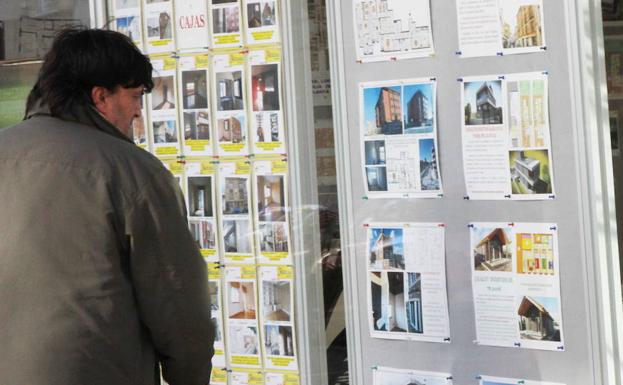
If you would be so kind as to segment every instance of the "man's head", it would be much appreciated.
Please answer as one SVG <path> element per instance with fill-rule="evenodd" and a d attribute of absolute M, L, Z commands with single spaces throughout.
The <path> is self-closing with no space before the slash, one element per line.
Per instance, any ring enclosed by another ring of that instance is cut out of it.
<path fill-rule="evenodd" d="M 39 100 L 48 106 L 53 116 L 58 116 L 69 113 L 76 107 L 93 106 L 110 122 L 123 132 L 126 136 L 130 136 L 132 120 L 140 115 L 142 92 L 150 92 L 153 87 L 152 68 L 148 58 L 141 53 L 127 36 L 113 31 L 94 29 L 65 29 L 57 35 L 50 50 L 45 57 L 35 85 L 29 96 L 27 109 L 31 107 Z"/>

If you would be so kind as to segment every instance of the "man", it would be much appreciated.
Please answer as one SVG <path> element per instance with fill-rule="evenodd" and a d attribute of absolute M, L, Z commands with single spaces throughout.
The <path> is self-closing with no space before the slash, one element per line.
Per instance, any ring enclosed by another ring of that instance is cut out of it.
<path fill-rule="evenodd" d="M 65 30 L 57 36 L 42 65 L 37 82 L 29 97 L 25 121 L 0 132 L 0 340 L 0 385 L 153 385 L 159 382 L 158 363 L 162 366 L 164 379 L 171 385 L 205 385 L 209 383 L 214 332 L 211 321 L 205 264 L 187 227 L 183 199 L 174 178 L 155 157 L 137 147 L 130 141 L 132 121 L 140 117 L 142 94 L 152 89 L 151 64 L 123 34 L 102 30 Z"/>

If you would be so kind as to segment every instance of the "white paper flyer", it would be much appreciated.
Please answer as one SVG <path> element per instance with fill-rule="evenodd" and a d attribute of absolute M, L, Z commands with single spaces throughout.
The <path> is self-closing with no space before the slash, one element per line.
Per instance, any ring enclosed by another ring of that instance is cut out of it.
<path fill-rule="evenodd" d="M 360 125 L 363 168 L 366 198 L 401 198 L 440 197 L 443 193 L 441 182 L 437 141 L 436 97 L 436 80 L 428 79 L 409 79 L 392 81 L 360 83 Z"/>
<path fill-rule="evenodd" d="M 244 85 L 244 77 L 246 54 L 238 52 L 236 53 L 213 55 L 213 64 L 214 79 L 211 86 L 214 90 L 215 100 L 217 155 L 222 156 L 237 156 L 249 154 L 248 133 L 248 128 L 246 116 L 246 91 Z"/>
<path fill-rule="evenodd" d="M 234 367 L 261 368 L 261 351 L 257 313 L 256 266 L 236 265 L 225 267 L 225 288 L 227 329 L 226 350 L 229 365 Z"/>
<path fill-rule="evenodd" d="M 564 347 L 560 289 L 557 226 L 551 223 L 473 223 L 469 225 L 470 231 L 470 252 L 477 344 L 483 345 L 563 351 Z"/>
<path fill-rule="evenodd" d="M 230 375 L 230 385 L 264 385 L 264 375 L 261 371 L 250 369 L 237 368 L 233 368 Z"/>
<path fill-rule="evenodd" d="M 181 103 L 181 118 L 182 144 L 185 156 L 209 156 L 213 155 L 212 144 L 209 88 L 208 83 L 209 58 L 207 52 L 198 54 L 180 54 L 178 66 L 179 73 L 178 78 L 180 82 L 179 86 Z"/>
<path fill-rule="evenodd" d="M 445 232 L 444 225 L 435 223 L 371 223 L 365 225 L 367 231 L 366 258 L 368 269 L 368 307 L 370 331 L 372 337 L 377 338 L 398 339 L 450 343 L 450 335 L 445 266 Z"/>
<path fill-rule="evenodd" d="M 143 50 L 143 41 L 141 19 L 141 8 L 138 0 L 115 0 L 113 3 L 114 27 L 116 31 L 122 33 L 130 38 L 139 49 Z"/>
<path fill-rule="evenodd" d="M 373 368 L 373 385 L 448 385 L 452 385 L 452 376 L 448 373 L 433 372 L 394 368 L 377 366 Z"/>
<path fill-rule="evenodd" d="M 143 16 L 144 36 L 146 36 L 146 52 L 149 54 L 171 52 L 175 50 L 175 31 L 173 15 L 173 8 L 172 1 L 168 0 L 143 0 Z"/>
<path fill-rule="evenodd" d="M 243 0 L 243 7 L 245 7 L 245 18 L 246 30 L 245 37 L 247 45 L 274 43 L 280 42 L 279 29 L 279 11 L 278 6 L 279 4 L 277 0 Z"/>
<path fill-rule="evenodd" d="M 535 72 L 494 76 L 465 77 L 461 79 L 462 112 L 463 163 L 466 187 L 466 197 L 470 199 L 479 199 L 546 200 L 555 198 L 552 156 L 548 108 L 548 77 L 546 73 Z"/>
<path fill-rule="evenodd" d="M 151 112 L 152 135 L 153 151 L 157 156 L 166 157 L 174 157 L 180 154 L 180 144 L 178 132 L 177 108 L 178 106 L 176 95 L 176 74 L 177 60 L 167 55 L 165 56 L 155 56 L 150 59 L 153 67 L 153 77 L 154 87 L 149 95 Z"/>
<path fill-rule="evenodd" d="M 212 48 L 242 47 L 242 34 L 241 9 L 239 0 L 211 0 L 212 24 Z"/>
<path fill-rule="evenodd" d="M 353 9 L 355 41 L 357 53 L 357 60 L 361 62 L 384 61 L 430 56 L 434 53 L 429 0 L 353 0 Z"/>
<path fill-rule="evenodd" d="M 530 380 L 520 379 L 506 378 L 487 376 L 479 376 L 480 380 L 479 385 L 565 385 L 561 383 L 547 382 Z"/>
<path fill-rule="evenodd" d="M 251 97 L 252 108 L 250 126 L 253 143 L 252 153 L 257 154 L 282 154 L 286 153 L 285 142 L 285 133 L 283 121 L 281 93 L 281 50 L 277 47 L 249 51 L 250 76 L 248 84 L 250 88 L 248 93 Z"/>
<path fill-rule="evenodd" d="M 265 374 L 265 385 L 300 385 L 300 376 L 298 372 L 278 371 L 267 371 Z"/>
<path fill-rule="evenodd" d="M 543 52 L 546 48 L 543 9 L 543 0 L 456 0 L 459 41 L 459 49 L 456 53 L 463 57 L 489 56 L 539 52 Z"/>
<path fill-rule="evenodd" d="M 221 214 L 221 228 L 222 246 L 225 263 L 254 264 L 255 260 L 253 252 L 252 219 L 250 212 L 251 204 L 251 192 L 250 179 L 251 167 L 248 161 L 242 161 L 219 163 L 220 204 Z"/>
<path fill-rule="evenodd" d="M 184 51 L 196 49 L 207 49 L 209 45 L 208 37 L 209 33 L 208 28 L 208 12 L 206 0 L 189 0 L 179 1 L 174 2 L 175 7 L 176 25 L 176 45 L 178 51 Z"/>
<path fill-rule="evenodd" d="M 209 292 L 211 308 L 211 319 L 215 328 L 214 355 L 212 359 L 212 363 L 213 367 L 225 367 L 226 363 L 225 354 L 223 317 L 222 286 L 222 267 L 217 263 L 208 263 Z"/>
<path fill-rule="evenodd" d="M 187 159 L 185 164 L 186 188 L 185 187 L 187 201 L 186 204 L 190 229 L 200 249 L 202 256 L 209 262 L 219 262 L 219 238 L 217 235 L 216 202 L 215 173 L 215 165 L 209 160 L 191 159 Z"/>

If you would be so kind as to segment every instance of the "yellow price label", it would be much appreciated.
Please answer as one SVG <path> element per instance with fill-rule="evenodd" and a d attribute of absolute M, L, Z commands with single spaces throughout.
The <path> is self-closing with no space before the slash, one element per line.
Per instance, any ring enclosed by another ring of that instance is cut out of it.
<path fill-rule="evenodd" d="M 208 55 L 196 55 L 195 58 L 195 67 L 198 69 L 207 69 L 209 66 L 209 59 Z"/>
<path fill-rule="evenodd" d="M 268 62 L 273 63 L 282 61 L 281 60 L 281 50 L 278 48 L 270 48 L 265 50 L 265 61 Z"/>
<path fill-rule="evenodd" d="M 251 170 L 251 165 L 247 162 L 236 162 L 236 174 L 250 174 Z"/>
<path fill-rule="evenodd" d="M 292 266 L 279 266 L 278 269 L 278 278 L 281 279 L 293 279 L 294 275 L 293 269 Z"/>
<path fill-rule="evenodd" d="M 288 173 L 287 172 L 287 161 L 279 160 L 281 161 L 273 161 L 272 164 L 272 172 L 276 174 Z"/>
<path fill-rule="evenodd" d="M 273 30 L 269 30 L 267 31 L 260 31 L 252 32 L 251 34 L 254 40 L 259 41 L 267 41 L 272 40 L 273 37 L 275 32 Z"/>

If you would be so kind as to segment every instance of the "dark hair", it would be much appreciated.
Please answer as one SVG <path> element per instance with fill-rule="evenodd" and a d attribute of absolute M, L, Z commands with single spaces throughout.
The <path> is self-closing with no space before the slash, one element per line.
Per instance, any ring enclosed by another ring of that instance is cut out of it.
<path fill-rule="evenodd" d="M 76 105 L 83 106 L 92 105 L 91 91 L 94 86 L 100 86 L 112 91 L 118 86 L 129 88 L 144 86 L 147 93 L 153 88 L 152 67 L 149 58 L 141 53 L 128 36 L 114 31 L 99 29 L 81 29 L 71 28 L 62 30 L 56 35 L 50 51 L 46 54 L 35 85 L 28 96 L 27 112 L 39 99 L 49 107 L 52 115 L 56 116 L 67 112 Z"/>

